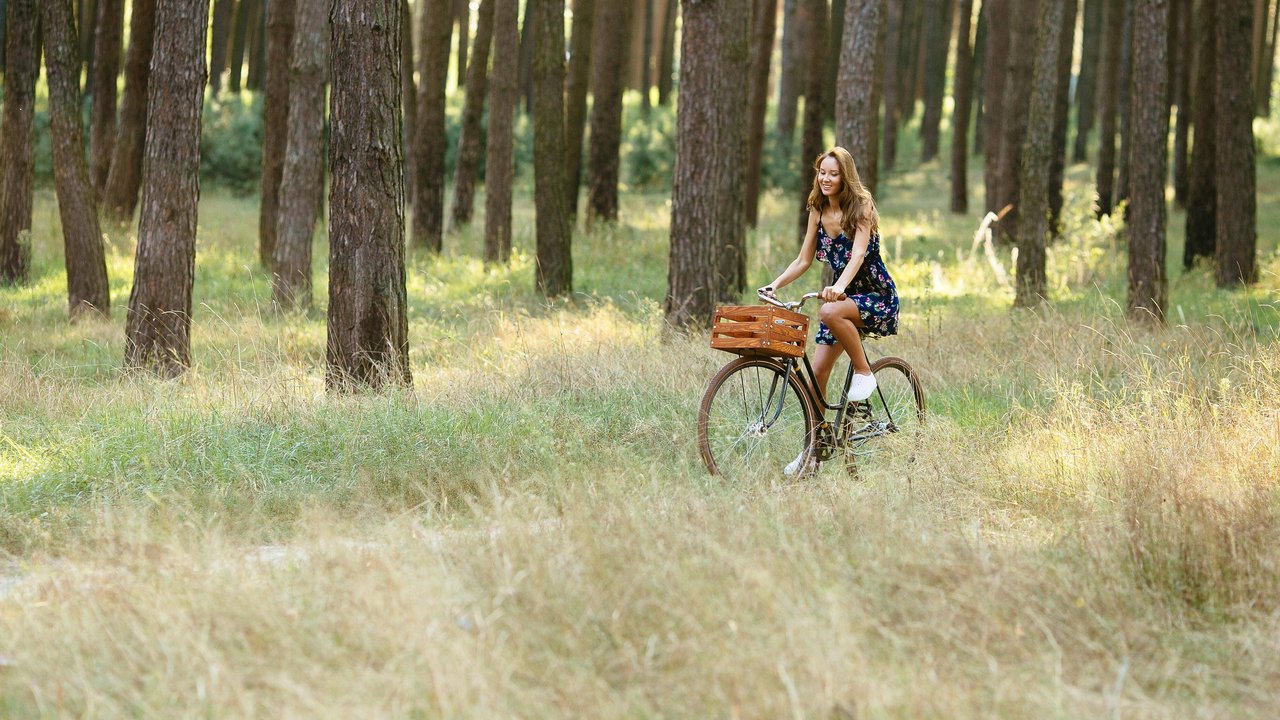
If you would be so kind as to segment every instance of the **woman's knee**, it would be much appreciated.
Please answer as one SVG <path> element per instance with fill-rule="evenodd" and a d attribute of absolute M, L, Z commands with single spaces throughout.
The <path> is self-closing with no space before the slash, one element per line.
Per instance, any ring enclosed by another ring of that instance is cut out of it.
<path fill-rule="evenodd" d="M 819 313 L 820 319 L 829 326 L 834 321 L 852 320 L 851 314 L 856 316 L 857 312 L 857 306 L 847 301 L 836 303 L 826 303 L 821 306 Z"/>

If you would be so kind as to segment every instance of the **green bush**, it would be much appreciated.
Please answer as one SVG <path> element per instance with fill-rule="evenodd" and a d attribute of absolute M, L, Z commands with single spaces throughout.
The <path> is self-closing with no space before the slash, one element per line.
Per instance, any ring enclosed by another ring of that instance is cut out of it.
<path fill-rule="evenodd" d="M 218 185 L 246 194 L 253 192 L 260 180 L 262 157 L 262 106 L 260 94 L 252 93 L 231 94 L 227 93 L 215 100 L 206 100 L 201 131 L 201 181 Z"/>

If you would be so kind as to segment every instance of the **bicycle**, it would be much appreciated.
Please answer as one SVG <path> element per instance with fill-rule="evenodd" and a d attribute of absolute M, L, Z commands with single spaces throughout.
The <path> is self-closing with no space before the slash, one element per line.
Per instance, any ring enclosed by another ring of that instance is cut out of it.
<path fill-rule="evenodd" d="M 742 355 L 723 366 L 710 380 L 699 410 L 698 435 L 700 452 L 710 474 L 737 479 L 756 473 L 778 473 L 801 449 L 807 454 L 800 467 L 808 467 L 810 459 L 825 463 L 843 451 L 847 472 L 858 477 L 857 459 L 884 445 L 915 442 L 925 418 L 925 397 L 917 375 L 904 359 L 888 356 L 869 363 L 878 385 L 868 400 L 849 402 L 848 395 L 855 368 L 850 364 L 838 402 L 830 403 L 817 384 L 805 345 L 809 317 L 799 312 L 807 301 L 818 298 L 818 293 L 808 293 L 796 302 L 786 302 L 761 294 L 766 306 L 718 307 L 712 334 L 711 347 Z M 833 423 L 824 419 L 827 410 L 837 412 Z"/>

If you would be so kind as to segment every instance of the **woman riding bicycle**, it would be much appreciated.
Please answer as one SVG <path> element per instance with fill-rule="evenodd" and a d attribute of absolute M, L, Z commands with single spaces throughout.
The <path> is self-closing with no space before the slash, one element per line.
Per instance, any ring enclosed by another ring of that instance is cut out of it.
<path fill-rule="evenodd" d="M 897 334 L 899 301 L 895 286 L 880 255 L 879 218 L 873 198 L 860 180 L 852 157 L 845 148 L 836 146 L 814 160 L 815 178 L 807 203 L 809 214 L 805 237 L 798 256 L 773 282 L 758 291 L 773 298 L 775 292 L 801 277 L 810 267 L 815 257 L 830 265 L 836 278 L 834 283 L 821 291 L 820 325 L 816 337 L 817 348 L 813 369 L 819 390 L 825 394 L 827 381 L 841 353 L 847 351 L 856 373 L 849 391 L 849 401 L 864 401 L 875 391 L 876 383 L 862 345 L 860 334 L 876 337 Z M 786 469 L 786 474 L 797 474 L 807 454 L 802 452 Z"/>

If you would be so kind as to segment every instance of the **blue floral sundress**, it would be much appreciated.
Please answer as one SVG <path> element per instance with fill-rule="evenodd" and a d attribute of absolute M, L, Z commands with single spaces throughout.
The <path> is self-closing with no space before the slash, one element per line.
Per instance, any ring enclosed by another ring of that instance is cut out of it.
<path fill-rule="evenodd" d="M 896 287 L 881 258 L 879 232 L 873 232 L 870 237 L 866 253 L 859 269 L 846 289 L 846 293 L 857 305 L 865 328 L 861 329 L 863 335 L 875 337 L 897 334 L 899 305 Z M 817 224 L 817 243 L 816 258 L 830 265 L 837 280 L 847 266 L 854 242 L 842 231 L 836 239 L 828 235 L 820 219 Z M 835 345 L 837 341 L 826 325 L 820 322 L 815 342 L 824 345 Z"/>

